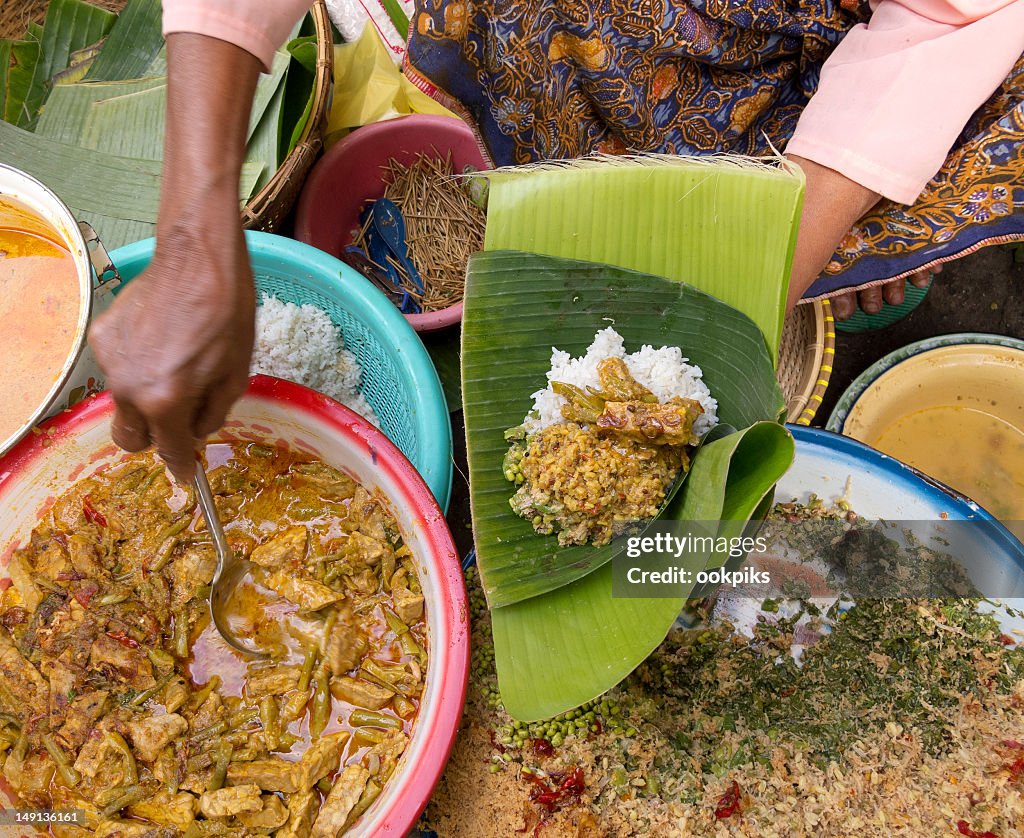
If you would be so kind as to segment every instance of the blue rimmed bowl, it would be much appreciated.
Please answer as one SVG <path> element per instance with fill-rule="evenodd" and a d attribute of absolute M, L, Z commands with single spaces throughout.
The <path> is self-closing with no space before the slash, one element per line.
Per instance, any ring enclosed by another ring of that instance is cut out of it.
<path fill-rule="evenodd" d="M 957 333 L 948 335 L 936 336 L 912 343 L 893 351 L 870 366 L 847 387 L 830 416 L 825 429 L 838 433 L 843 433 L 849 416 L 854 407 L 861 398 L 881 377 L 901 363 L 924 353 L 944 348 L 965 345 L 986 345 L 1018 350 L 1024 352 L 1024 341 L 1012 337 L 980 333 Z"/>
<path fill-rule="evenodd" d="M 324 310 L 342 333 L 346 348 L 355 355 L 363 371 L 362 392 L 381 420 L 381 428 L 421 474 L 443 510 L 447 510 L 453 473 L 452 440 L 450 418 L 437 372 L 421 340 L 387 297 L 353 269 L 333 257 L 309 245 L 280 236 L 259 232 L 245 233 L 258 292 L 271 294 L 281 300 L 299 305 L 310 303 Z M 156 240 L 150 238 L 118 249 L 110 255 L 126 283 L 145 270 L 152 257 Z"/>

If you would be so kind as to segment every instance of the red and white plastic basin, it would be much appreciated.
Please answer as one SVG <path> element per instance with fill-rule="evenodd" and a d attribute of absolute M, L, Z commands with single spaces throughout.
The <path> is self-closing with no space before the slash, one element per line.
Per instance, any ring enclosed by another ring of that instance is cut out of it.
<path fill-rule="evenodd" d="M 430 658 L 421 705 L 408 748 L 379 798 L 345 837 L 406 835 L 425 806 L 447 760 L 462 713 L 468 675 L 469 633 L 467 600 L 459 559 L 444 517 L 433 496 L 413 466 L 383 434 L 353 412 L 330 399 L 300 385 L 265 376 L 254 376 L 244 397 L 235 406 L 218 438 L 280 443 L 302 450 L 349 474 L 368 489 L 379 488 L 389 501 L 404 540 L 412 551 L 425 598 Z M 110 442 L 113 400 L 104 392 L 55 417 L 0 458 L 0 579 L 9 578 L 6 569 L 13 551 L 26 540 L 49 504 L 74 482 L 126 456 Z M 0 830 L 4 837 L 35 834 L 21 828 L 7 827 Z M 0 804 L 7 806 L 13 802 L 0 781 Z"/>

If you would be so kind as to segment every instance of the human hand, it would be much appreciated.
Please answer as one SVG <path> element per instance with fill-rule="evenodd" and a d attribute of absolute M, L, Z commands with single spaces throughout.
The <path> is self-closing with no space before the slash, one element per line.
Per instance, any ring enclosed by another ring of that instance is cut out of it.
<path fill-rule="evenodd" d="M 178 482 L 192 480 L 197 441 L 220 429 L 229 409 L 246 387 L 254 337 L 255 291 L 248 256 L 237 216 L 230 216 L 223 236 L 208 228 L 195 237 L 191 231 L 160 240 L 150 268 L 125 288 L 111 308 L 91 327 L 89 340 L 117 405 L 111 433 L 115 444 L 133 453 L 154 444 Z"/>
<path fill-rule="evenodd" d="M 831 299 L 833 315 L 839 321 L 848 319 L 857 311 L 858 305 L 865 314 L 876 314 L 880 312 L 883 304 L 898 305 L 903 303 L 905 296 L 905 283 L 902 278 L 891 282 L 865 289 L 859 292 L 849 292 Z M 910 283 L 918 288 L 926 288 L 930 284 L 932 275 L 942 272 L 942 265 L 938 264 L 929 271 L 921 271 L 909 277 Z"/>
<path fill-rule="evenodd" d="M 261 65 L 257 57 L 224 40 L 181 31 L 167 36 L 168 84 L 163 176 L 155 255 L 148 270 L 124 290 L 109 311 L 97 320 L 90 332 L 90 342 L 117 405 L 111 434 L 116 444 L 132 452 L 154 443 L 177 481 L 190 481 L 194 473 L 196 442 L 220 428 L 231 405 L 245 390 L 254 337 L 255 288 L 239 214 L 239 176 L 245 152 L 250 109 Z"/>

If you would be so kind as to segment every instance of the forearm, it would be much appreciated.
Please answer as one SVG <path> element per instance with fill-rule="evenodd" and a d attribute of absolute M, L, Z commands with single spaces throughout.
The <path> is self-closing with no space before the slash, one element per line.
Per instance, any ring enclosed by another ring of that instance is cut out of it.
<path fill-rule="evenodd" d="M 857 26 L 847 34 L 822 68 L 819 87 L 803 112 L 785 151 L 831 168 L 898 203 L 912 204 L 940 167 L 973 112 L 994 92 L 1024 51 L 1024 0 L 880 0 L 868 24 Z"/>
<path fill-rule="evenodd" d="M 218 237 L 239 235 L 239 178 L 245 155 L 250 108 L 261 66 L 257 58 L 239 47 L 211 37 L 188 33 L 168 35 L 168 94 L 162 194 L 157 232 L 158 242 L 168 246 L 189 232 Z"/>
<path fill-rule="evenodd" d="M 153 442 L 179 481 L 192 479 L 196 442 L 220 427 L 231 405 L 246 386 L 254 330 L 255 292 L 239 211 L 239 176 L 245 152 L 250 107 L 261 66 L 259 59 L 238 47 L 205 35 L 182 33 L 168 36 L 169 80 L 164 169 L 156 251 L 148 269 L 128 286 L 90 329 L 90 341 L 117 406 L 111 434 L 117 445 L 134 452 Z"/>
<path fill-rule="evenodd" d="M 788 154 L 787 159 L 801 168 L 806 178 L 806 188 L 791 276 L 787 308 L 791 309 L 821 273 L 843 237 L 851 228 L 879 199 L 880 195 L 833 170 L 809 160 Z"/>

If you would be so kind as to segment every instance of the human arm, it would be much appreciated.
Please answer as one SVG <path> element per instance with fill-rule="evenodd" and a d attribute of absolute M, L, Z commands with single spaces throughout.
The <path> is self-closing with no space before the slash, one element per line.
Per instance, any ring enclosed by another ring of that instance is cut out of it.
<path fill-rule="evenodd" d="M 157 228 L 157 244 L 151 266 L 121 293 L 113 306 L 92 327 L 90 340 L 117 406 L 111 434 L 116 444 L 132 452 L 154 443 L 177 480 L 191 479 L 196 440 L 219 428 L 231 404 L 244 390 L 253 340 L 255 292 L 239 216 L 239 176 L 244 155 L 249 113 L 261 61 L 249 52 L 223 41 L 190 32 L 168 35 L 168 91 L 163 181 Z"/>
<path fill-rule="evenodd" d="M 820 88 L 807 107 L 785 152 L 809 173 L 804 218 L 792 279 L 790 303 L 794 303 L 820 273 L 838 242 L 858 217 L 842 207 L 829 207 L 829 198 L 844 200 L 866 212 L 875 202 L 862 206 L 872 194 L 911 204 L 939 167 L 972 113 L 995 89 L 1024 50 L 1024 0 L 1000 0 L 882 0 L 869 25 L 852 30 L 823 68 Z M 864 293 L 878 309 L 882 291 L 876 288 Z M 902 291 L 902 280 L 886 296 Z"/>
<path fill-rule="evenodd" d="M 793 155 L 787 155 L 787 159 L 801 168 L 806 179 L 805 194 L 791 276 L 787 310 L 791 310 L 806 290 L 817 278 L 833 254 L 840 239 L 879 199 L 879 195 L 838 172 L 810 160 Z"/>
<path fill-rule="evenodd" d="M 307 0 L 285 0 L 271 4 L 256 0 L 164 0 L 164 23 L 168 52 L 168 93 L 163 180 L 155 253 L 149 269 L 129 285 L 90 331 L 90 341 L 117 405 L 112 430 L 113 441 L 128 451 L 138 451 L 153 443 L 179 481 L 192 478 L 196 441 L 220 427 L 231 405 L 245 390 L 253 341 L 255 291 L 240 220 L 238 191 L 251 105 L 259 72 L 270 64 L 275 49 L 307 6 Z"/>

